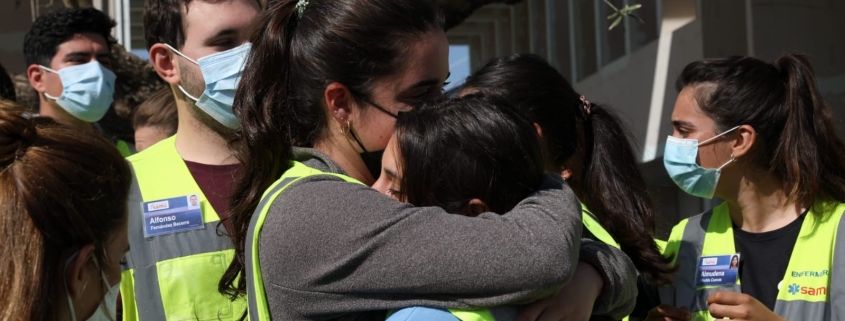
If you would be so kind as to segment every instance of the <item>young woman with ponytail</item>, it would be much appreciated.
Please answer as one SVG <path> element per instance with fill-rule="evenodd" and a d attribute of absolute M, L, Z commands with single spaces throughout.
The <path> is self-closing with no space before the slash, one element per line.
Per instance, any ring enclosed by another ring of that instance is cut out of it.
<path fill-rule="evenodd" d="M 805 55 L 787 54 L 772 63 L 749 57 L 734 57 L 689 63 L 678 80 L 679 95 L 672 116 L 674 132 L 667 140 L 664 161 L 668 173 L 682 189 L 692 195 L 707 198 L 718 196 L 726 201 L 714 209 L 681 222 L 673 230 L 665 253 L 676 256 L 674 264 L 680 268 L 672 286 L 659 288 L 660 305 L 648 312 L 647 320 L 706 320 L 726 318 L 738 320 L 842 320 L 845 316 L 845 233 L 839 234 L 845 210 L 845 145 L 836 135 L 830 111 L 818 91 L 812 68 Z M 727 264 L 735 254 L 739 256 L 738 274 L 730 274 Z M 725 274 L 721 281 L 699 276 Z"/>
<path fill-rule="evenodd" d="M 668 259 L 662 256 L 653 238 L 655 212 L 624 126 L 612 110 L 605 106 L 594 103 L 575 91 L 566 79 L 542 58 L 528 54 L 519 54 L 495 59 L 471 75 L 461 88 L 462 94 L 477 93 L 504 99 L 528 112 L 541 133 L 541 137 L 548 155 L 546 165 L 548 171 L 561 173 L 584 206 L 584 235 L 621 248 L 631 259 L 642 277 L 651 284 L 670 284 L 673 270 Z"/>
<path fill-rule="evenodd" d="M 9 101 L 0 100 L 0 256 L 0 321 L 23 320 L 45 321 L 66 320 L 117 320 L 116 309 L 121 273 L 121 263 L 129 247 L 127 232 L 127 204 L 131 177 L 128 165 L 112 143 L 99 135 L 62 126 L 47 118 L 28 118 L 19 112 L 23 109 Z"/>
<path fill-rule="evenodd" d="M 552 294 L 571 279 L 580 258 L 602 268 L 602 275 L 582 278 L 592 280 L 590 293 L 602 294 L 594 310 L 618 318 L 632 308 L 635 285 L 632 268 L 623 253 L 608 249 L 598 242 L 581 243 L 578 202 L 560 178 L 547 177 L 540 189 L 503 216 L 483 219 L 454 215 L 435 207 L 415 207 L 398 202 L 368 187 L 380 174 L 381 154 L 393 132 L 396 115 L 442 94 L 442 87 L 448 75 L 448 44 L 434 0 L 354 0 L 272 1 L 251 37 L 252 48 L 233 105 L 243 129 L 233 143 L 246 170 L 233 198 L 231 217 L 236 256 L 220 283 L 220 291 L 236 297 L 247 294 L 250 320 L 371 319 L 384 317 L 386 310 L 419 304 L 452 309 L 530 302 Z"/>

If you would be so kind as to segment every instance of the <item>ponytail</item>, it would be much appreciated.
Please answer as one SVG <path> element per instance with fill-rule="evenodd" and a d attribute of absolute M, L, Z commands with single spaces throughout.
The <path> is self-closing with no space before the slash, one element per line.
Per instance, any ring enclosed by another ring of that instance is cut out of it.
<path fill-rule="evenodd" d="M 813 202 L 816 195 L 823 195 L 839 201 L 845 201 L 845 156 L 842 142 L 835 133 L 829 109 L 818 91 L 814 77 L 814 72 L 805 55 L 788 54 L 779 58 L 775 64 L 785 84 L 785 92 L 786 122 L 769 166 L 779 174 L 788 197 L 807 203 Z"/>
<path fill-rule="evenodd" d="M 584 171 L 581 178 L 581 200 L 597 217 L 600 223 L 619 244 L 623 252 L 627 254 L 647 282 L 656 285 L 666 285 L 672 283 L 672 274 L 676 269 L 671 264 L 671 259 L 663 256 L 654 241 L 653 234 L 655 215 L 652 203 L 631 146 L 627 138 L 627 131 L 618 118 L 611 110 L 599 105 L 592 105 L 584 123 L 584 139 L 585 143 Z"/>
<path fill-rule="evenodd" d="M 610 235 L 621 244 L 621 248 L 632 260 L 640 273 L 649 281 L 655 284 L 666 284 L 670 282 L 673 269 L 669 264 L 669 260 L 660 254 L 653 239 L 654 209 L 625 130 L 613 112 L 601 106 L 591 105 L 576 92 L 565 78 L 542 58 L 535 55 L 518 54 L 495 59 L 471 75 L 463 87 L 465 91 L 473 90 L 482 94 L 500 97 L 529 112 L 533 120 L 542 130 L 542 138 L 548 158 L 547 171 L 560 172 L 563 167 L 569 167 L 573 175 L 568 181 L 578 197 L 597 217 L 602 226 L 606 228 Z"/>
<path fill-rule="evenodd" d="M 243 126 L 231 144 L 244 168 L 244 175 L 237 185 L 233 196 L 230 220 L 233 227 L 231 236 L 235 250 L 235 256 L 219 283 L 218 290 L 234 299 L 246 293 L 245 263 L 245 249 L 250 221 L 263 193 L 289 168 L 292 155 L 290 132 L 287 124 L 293 120 L 290 112 L 290 45 L 296 23 L 294 12 L 296 1 L 274 1 L 262 15 L 256 29 L 250 38 L 252 46 L 233 104 L 234 112 Z"/>

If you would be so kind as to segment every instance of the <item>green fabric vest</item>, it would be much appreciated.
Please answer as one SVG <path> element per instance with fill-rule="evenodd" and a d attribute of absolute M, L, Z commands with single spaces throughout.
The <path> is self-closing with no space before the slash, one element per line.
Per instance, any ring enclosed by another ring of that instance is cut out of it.
<path fill-rule="evenodd" d="M 811 210 L 807 213 L 792 252 L 785 276 L 781 282 L 774 311 L 778 315 L 790 321 L 809 320 L 845 320 L 845 251 L 845 236 L 838 234 L 838 229 L 845 224 L 842 220 L 845 204 L 835 203 L 823 208 L 833 208 L 827 213 L 815 213 Z M 676 274 L 673 286 L 660 288 L 660 297 L 663 304 L 689 307 L 694 320 L 713 320 L 708 311 L 707 297 L 717 291 L 741 292 L 740 279 L 735 285 L 713 286 L 697 286 L 698 263 L 701 256 L 736 254 L 731 221 L 727 204 L 723 203 L 711 211 L 684 220 L 674 227 L 663 255 L 675 255 L 675 263 L 681 268 Z"/>
<path fill-rule="evenodd" d="M 128 157 L 134 154 L 135 153 L 128 143 L 122 140 L 118 140 L 116 143 L 116 147 L 120 153 L 122 157 Z"/>
<path fill-rule="evenodd" d="M 246 260 L 247 295 L 250 320 L 254 321 L 271 320 L 269 308 L 260 267 L 260 260 L 258 252 L 260 234 L 272 204 L 286 188 L 298 180 L 315 175 L 328 175 L 337 177 L 347 182 L 355 184 L 362 184 L 353 178 L 343 175 L 323 172 L 306 166 L 298 162 L 293 162 L 292 167 L 285 172 L 264 194 L 251 220 L 245 250 Z M 496 321 L 488 310 L 450 310 L 450 312 L 462 321 Z"/>
<path fill-rule="evenodd" d="M 126 159 L 131 163 L 144 202 L 195 194 L 199 195 L 205 228 L 148 238 L 144 238 L 143 217 L 129 217 L 130 252 L 126 255 L 128 264 L 123 271 L 121 287 L 124 320 L 238 320 L 246 309 L 246 301 L 242 299 L 234 302 L 218 292 L 218 283 L 234 256 L 233 246 L 228 236 L 218 236 L 217 227 L 220 219 L 193 178 L 184 161 L 175 148 L 175 135 L 154 145 L 146 150 Z M 137 203 L 128 206 L 141 207 Z"/>

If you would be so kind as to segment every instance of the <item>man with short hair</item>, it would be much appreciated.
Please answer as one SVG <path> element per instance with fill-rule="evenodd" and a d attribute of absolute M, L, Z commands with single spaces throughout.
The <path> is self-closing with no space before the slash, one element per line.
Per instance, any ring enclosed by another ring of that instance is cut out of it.
<path fill-rule="evenodd" d="M 234 256 L 233 245 L 226 232 L 217 229 L 221 220 L 228 231 L 232 226 L 226 219 L 229 215 L 229 197 L 236 181 L 241 175 L 241 166 L 226 142 L 240 126 L 232 111 L 234 94 L 249 47 L 247 34 L 261 7 L 257 0 L 146 0 L 144 19 L 145 36 L 151 62 L 160 77 L 169 83 L 176 102 L 178 125 L 176 134 L 127 159 L 133 167 L 133 184 L 130 192 L 129 235 L 131 249 L 127 256 L 121 287 L 124 320 L 237 320 L 246 312 L 245 299 L 234 301 L 218 292 L 218 283 Z M 191 205 L 194 196 L 200 208 Z"/>
<path fill-rule="evenodd" d="M 115 85 L 115 75 L 111 70 L 114 59 L 110 51 L 113 40 L 109 37 L 115 23 L 108 15 L 92 7 L 82 9 L 62 9 L 38 17 L 24 39 L 24 55 L 28 65 L 27 74 L 30 84 L 39 94 L 38 112 L 40 116 L 50 117 L 59 123 L 83 130 L 101 130 L 95 123 L 104 116 L 112 104 Z M 118 148 L 125 157 L 132 153 L 131 147 L 123 141 L 115 140 Z"/>

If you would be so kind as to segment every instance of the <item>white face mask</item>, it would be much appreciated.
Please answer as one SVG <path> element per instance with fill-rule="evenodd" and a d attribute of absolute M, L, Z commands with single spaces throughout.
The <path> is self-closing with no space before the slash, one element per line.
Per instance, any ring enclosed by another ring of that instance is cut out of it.
<path fill-rule="evenodd" d="M 90 321 L 116 321 L 116 309 L 118 296 L 120 292 L 120 281 L 111 287 L 109 284 L 108 279 L 105 274 L 101 270 L 101 281 L 109 287 L 109 288 L 101 303 L 92 315 L 85 320 Z M 77 321 L 76 315 L 71 297 L 68 291 L 68 285 L 66 281 L 66 296 L 72 321 Z M 68 263 L 79 254 L 77 252 L 68 259 Z M 66 262 L 65 271 L 65 276 L 66 274 L 67 264 Z"/>

